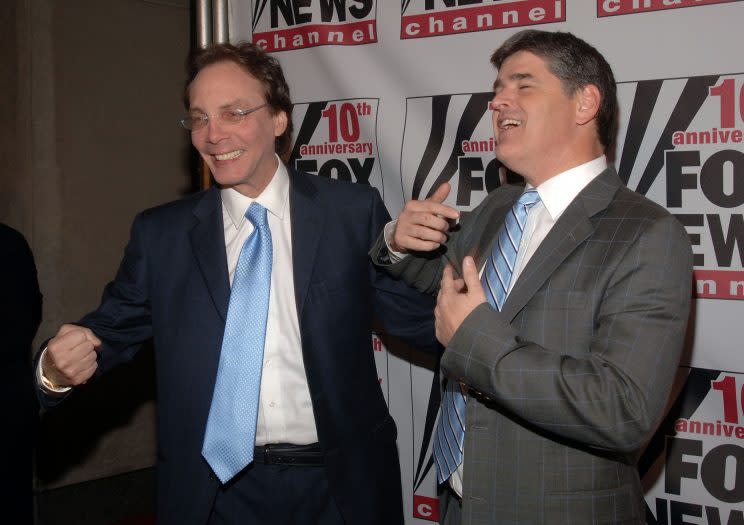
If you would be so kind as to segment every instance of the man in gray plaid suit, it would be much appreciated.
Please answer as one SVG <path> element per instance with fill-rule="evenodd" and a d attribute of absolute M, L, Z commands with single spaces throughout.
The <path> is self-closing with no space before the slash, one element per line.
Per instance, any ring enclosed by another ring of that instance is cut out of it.
<path fill-rule="evenodd" d="M 490 105 L 499 161 L 524 177 L 528 188 L 504 185 L 494 191 L 454 229 L 449 225 L 459 212 L 443 203 L 450 189 L 446 183 L 427 200 L 407 202 L 397 222 L 390 223 L 370 254 L 375 262 L 413 286 L 439 295 L 435 313 L 438 339 L 445 346 L 440 372 L 464 401 L 464 462 L 457 450 L 457 417 L 450 416 L 444 402 L 439 421 L 450 433 L 438 438 L 448 457 L 437 461 L 441 485 L 441 521 L 448 524 L 590 524 L 645 523 L 643 493 L 636 465 L 639 453 L 663 415 L 680 357 L 691 295 L 691 248 L 685 230 L 666 210 L 625 187 L 604 155 L 612 149 L 617 129 L 617 104 L 614 76 L 598 50 L 571 34 L 528 30 L 513 35 L 490 58 L 498 72 Z M 534 187 L 538 197 L 518 210 L 515 201 Z M 507 258 L 510 242 L 517 258 Z"/>

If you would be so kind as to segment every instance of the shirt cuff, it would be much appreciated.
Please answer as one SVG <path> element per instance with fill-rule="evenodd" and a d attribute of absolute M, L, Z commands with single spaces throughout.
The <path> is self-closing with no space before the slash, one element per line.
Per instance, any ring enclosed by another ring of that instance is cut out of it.
<path fill-rule="evenodd" d="M 73 387 L 65 386 L 61 387 L 56 385 L 45 376 L 43 368 L 43 363 L 47 350 L 47 346 L 42 351 L 36 370 L 36 380 L 42 391 L 46 394 L 52 396 L 64 394 L 70 391 Z"/>
<path fill-rule="evenodd" d="M 391 263 L 395 263 L 399 262 L 404 259 L 408 255 L 406 253 L 398 252 L 391 249 L 391 244 L 389 240 L 393 234 L 397 223 L 397 219 L 395 219 L 386 224 L 384 228 L 384 238 L 385 242 L 388 252 L 389 258 Z"/>

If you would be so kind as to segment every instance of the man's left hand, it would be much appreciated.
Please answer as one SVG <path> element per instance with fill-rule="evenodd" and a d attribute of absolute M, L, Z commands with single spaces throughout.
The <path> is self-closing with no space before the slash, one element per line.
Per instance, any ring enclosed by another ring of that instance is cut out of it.
<path fill-rule="evenodd" d="M 462 266 L 463 270 L 463 278 L 456 278 L 452 266 L 449 264 L 445 267 L 439 290 L 435 312 L 435 326 L 437 339 L 446 347 L 466 317 L 479 305 L 487 301 L 483 290 L 473 258 L 469 256 L 464 258 Z"/>

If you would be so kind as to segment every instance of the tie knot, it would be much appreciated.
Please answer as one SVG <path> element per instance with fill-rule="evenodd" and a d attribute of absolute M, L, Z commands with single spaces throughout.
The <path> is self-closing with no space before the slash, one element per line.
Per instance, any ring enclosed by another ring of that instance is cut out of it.
<path fill-rule="evenodd" d="M 267 222 L 267 209 L 258 203 L 257 202 L 253 202 L 246 211 L 245 216 L 254 226 L 256 229 L 261 228 L 266 226 Z"/>
<path fill-rule="evenodd" d="M 525 210 L 529 210 L 529 208 L 541 200 L 539 194 L 536 189 L 529 189 L 520 195 L 518 199 L 515 204 L 515 208 L 519 206 L 524 206 Z"/>

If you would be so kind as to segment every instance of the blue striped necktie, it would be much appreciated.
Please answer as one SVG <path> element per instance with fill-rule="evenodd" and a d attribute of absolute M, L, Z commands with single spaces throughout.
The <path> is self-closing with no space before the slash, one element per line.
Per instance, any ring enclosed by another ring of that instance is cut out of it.
<path fill-rule="evenodd" d="M 242 246 L 234 275 L 215 386 L 203 443 L 202 454 L 221 482 L 225 483 L 252 462 L 254 447 L 271 279 L 272 261 L 272 240 L 267 221 L 267 210 L 254 201 L 244 215 L 256 227 Z"/>
<path fill-rule="evenodd" d="M 535 188 L 524 192 L 515 203 L 506 216 L 481 277 L 481 282 L 488 302 L 496 309 L 500 311 L 507 297 L 517 255 L 530 208 L 541 199 Z M 458 382 L 450 378 L 445 386 L 438 424 L 433 445 L 433 454 L 437 469 L 438 482 L 443 483 L 454 473 L 462 462 L 464 441 L 466 399 Z"/>
<path fill-rule="evenodd" d="M 498 238 L 487 261 L 481 277 L 481 281 L 488 301 L 493 307 L 500 311 L 507 297 L 518 252 L 529 209 L 540 200 L 538 192 L 534 188 L 524 192 L 515 203 L 507 215 L 499 232 Z"/>

